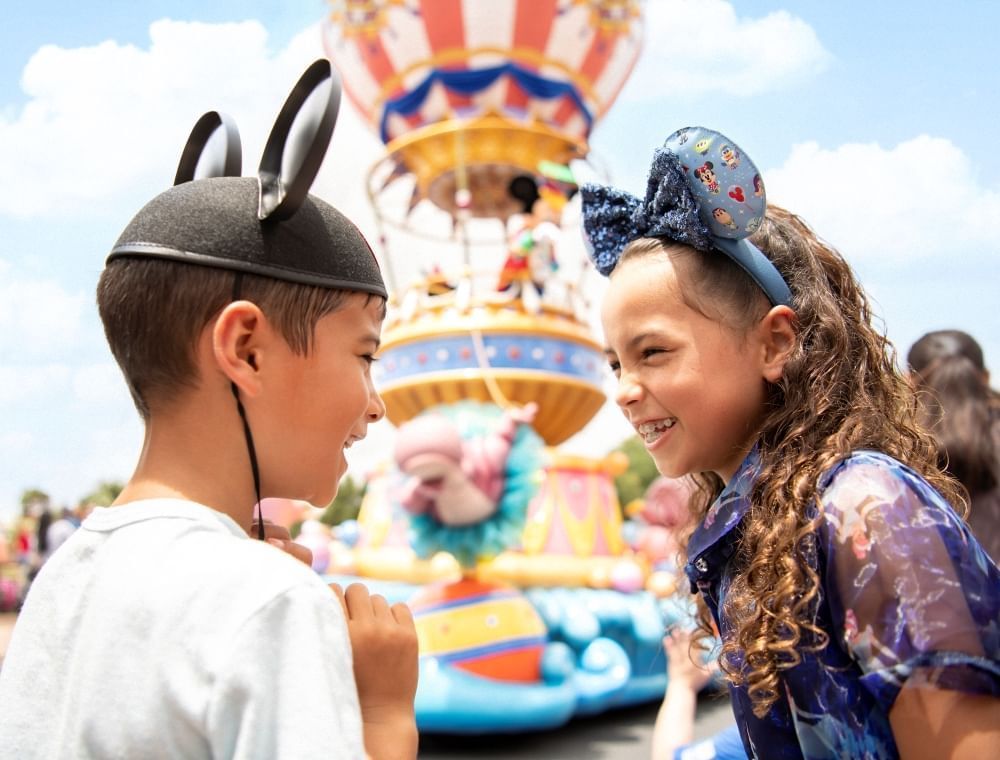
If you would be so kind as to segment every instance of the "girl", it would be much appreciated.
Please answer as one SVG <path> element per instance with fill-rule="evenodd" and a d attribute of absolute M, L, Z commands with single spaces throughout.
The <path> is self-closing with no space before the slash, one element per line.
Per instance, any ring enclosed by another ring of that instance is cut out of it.
<path fill-rule="evenodd" d="M 617 401 L 665 476 L 696 475 L 702 490 L 692 501 L 694 527 L 686 543 L 686 572 L 698 596 L 704 632 L 714 619 L 722 634 L 721 666 L 728 680 L 746 754 L 771 758 L 996 756 L 1000 733 L 1000 574 L 949 503 L 965 508 L 956 484 L 937 469 L 932 438 L 915 422 L 915 399 L 895 367 L 892 346 L 871 327 L 869 304 L 846 262 L 795 216 L 778 208 L 765 212 L 763 185 L 747 154 L 717 132 L 691 127 L 674 134 L 656 155 L 643 201 L 615 189 L 591 185 L 583 187 L 584 223 L 596 266 L 610 279 L 602 310 L 608 360 L 618 380 Z M 709 194 L 691 172 L 708 159 L 721 168 L 718 180 L 725 193 Z M 719 154 L 723 146 L 738 149 L 742 159 L 737 168 L 726 167 Z M 738 227 L 718 223 L 714 209 L 722 207 Z"/>

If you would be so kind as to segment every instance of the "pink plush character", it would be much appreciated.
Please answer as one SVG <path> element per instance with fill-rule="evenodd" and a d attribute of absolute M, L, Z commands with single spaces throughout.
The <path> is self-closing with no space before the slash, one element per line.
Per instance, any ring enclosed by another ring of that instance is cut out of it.
<path fill-rule="evenodd" d="M 651 483 L 646 492 L 642 508 L 638 515 L 644 525 L 638 534 L 633 546 L 635 550 L 645 555 L 651 562 L 656 563 L 671 560 L 677 551 L 676 533 L 689 519 L 688 503 L 694 490 L 694 482 L 689 478 L 673 478 L 659 477 Z"/>
<path fill-rule="evenodd" d="M 496 511 L 503 490 L 505 465 L 519 424 L 530 424 L 537 412 L 537 404 L 531 403 L 522 408 L 507 410 L 496 429 L 488 435 L 464 440 L 456 424 L 442 414 L 432 413 L 411 420 L 398 430 L 395 447 L 395 459 L 400 471 L 409 476 L 399 495 L 400 503 L 412 514 L 428 514 L 445 525 L 454 526 L 472 525 L 487 519 Z"/>

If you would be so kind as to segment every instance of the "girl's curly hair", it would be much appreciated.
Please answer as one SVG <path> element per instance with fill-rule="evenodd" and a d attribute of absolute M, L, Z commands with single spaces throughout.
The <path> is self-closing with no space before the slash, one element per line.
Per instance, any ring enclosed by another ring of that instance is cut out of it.
<path fill-rule="evenodd" d="M 801 662 L 801 652 L 824 649 L 830 637 L 814 622 L 823 583 L 817 573 L 815 532 L 822 515 L 816 487 L 821 474 L 857 449 L 876 449 L 904 462 L 924 477 L 961 511 L 966 509 L 964 496 L 954 481 L 937 468 L 937 445 L 917 419 L 913 389 L 897 368 L 895 351 L 886 337 L 873 327 L 870 303 L 845 260 L 796 216 L 772 206 L 752 240 L 779 269 L 793 293 L 797 340 L 779 383 L 768 387 L 768 405 L 759 435 L 760 472 L 752 491 L 750 511 L 743 521 L 734 560 L 736 569 L 725 602 L 724 614 L 732 629 L 721 647 L 720 664 L 730 682 L 747 687 L 755 715 L 762 717 L 780 696 L 781 672 Z M 649 239 L 636 242 L 623 258 L 666 248 L 671 258 L 686 259 L 679 269 L 692 285 L 685 295 L 691 306 L 745 332 L 771 308 L 761 290 L 727 257 Z M 692 522 L 686 531 L 688 536 L 725 485 L 717 475 L 704 473 L 695 476 L 700 488 L 692 498 Z M 712 633 L 710 613 L 699 597 L 699 623 L 705 637 Z"/>

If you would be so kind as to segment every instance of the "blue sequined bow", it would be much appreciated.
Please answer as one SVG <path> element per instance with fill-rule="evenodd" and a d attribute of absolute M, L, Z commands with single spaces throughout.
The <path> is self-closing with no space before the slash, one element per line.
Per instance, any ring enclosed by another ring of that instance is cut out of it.
<path fill-rule="evenodd" d="M 644 237 L 664 237 L 706 251 L 713 249 L 712 235 L 699 216 L 699 206 L 690 190 L 678 157 L 669 150 L 657 149 L 648 177 L 645 199 L 641 200 L 627 192 L 611 187 L 588 183 L 581 186 L 583 225 L 591 247 L 591 257 L 598 271 L 607 277 L 616 265 L 625 246 L 632 241 Z"/>

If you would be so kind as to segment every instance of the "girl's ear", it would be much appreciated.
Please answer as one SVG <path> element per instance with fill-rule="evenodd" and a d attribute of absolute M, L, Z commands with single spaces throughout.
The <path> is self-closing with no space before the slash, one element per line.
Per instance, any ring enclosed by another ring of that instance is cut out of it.
<path fill-rule="evenodd" d="M 795 346 L 796 340 L 796 315 L 792 309 L 783 304 L 772 308 L 759 323 L 758 328 L 762 342 L 763 376 L 769 383 L 776 383 L 782 378 L 785 366 Z"/>
<path fill-rule="evenodd" d="M 224 307 L 215 320 L 212 330 L 212 350 L 214 359 L 221 372 L 243 393 L 254 397 L 260 390 L 259 358 L 262 346 L 266 342 L 268 329 L 267 320 L 258 306 L 251 302 L 242 300 L 233 302 Z"/>

